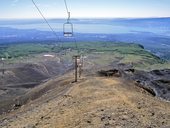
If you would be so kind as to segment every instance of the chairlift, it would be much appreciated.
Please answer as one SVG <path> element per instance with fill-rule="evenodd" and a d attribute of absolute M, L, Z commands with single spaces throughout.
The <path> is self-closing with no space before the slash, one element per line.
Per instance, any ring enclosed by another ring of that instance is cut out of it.
<path fill-rule="evenodd" d="M 68 17 L 67 22 L 63 24 L 63 33 L 64 37 L 72 37 L 73 35 L 73 25 L 70 21 L 70 12 L 66 12 L 68 13 Z"/>
<path fill-rule="evenodd" d="M 69 22 L 65 22 L 67 23 L 64 23 L 63 28 L 63 33 L 64 37 L 72 37 L 73 35 L 73 24 Z"/>

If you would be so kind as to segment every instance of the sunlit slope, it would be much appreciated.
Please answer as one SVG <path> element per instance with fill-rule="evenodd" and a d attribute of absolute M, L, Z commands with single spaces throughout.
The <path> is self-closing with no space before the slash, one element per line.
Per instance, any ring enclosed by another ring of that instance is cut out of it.
<path fill-rule="evenodd" d="M 41 86 L 43 87 L 52 89 L 36 100 L 30 102 L 22 107 L 16 111 L 11 112 L 8 116 L 10 117 L 1 118 L 0 126 L 3 128 L 20 128 L 25 127 L 48 128 L 74 128 L 83 127 L 94 128 L 107 127 L 111 128 L 113 127 L 132 128 L 153 127 L 170 126 L 170 119 L 168 118 L 170 113 L 169 103 L 160 100 L 153 97 L 142 89 L 138 88 L 132 83 L 128 81 L 124 82 L 122 79 L 116 78 L 92 77 L 85 77 L 81 79 L 78 83 L 72 83 L 73 78 L 67 74 L 61 78 L 52 80 Z M 36 92 L 39 90 L 39 86 L 33 91 Z"/>
<path fill-rule="evenodd" d="M 126 43 L 113 43 L 109 42 L 99 43 L 94 42 L 92 43 L 79 43 L 78 46 L 78 50 L 79 50 L 81 54 L 86 55 L 94 56 L 93 60 L 95 64 L 100 65 L 116 64 L 120 63 L 129 64 L 133 66 L 134 68 L 141 69 L 149 70 L 163 68 L 170 68 L 170 64 L 166 61 L 153 54 L 146 50 L 144 48 L 142 45 L 136 44 L 130 43 L 132 44 Z M 64 44 L 65 49 L 70 48 L 75 49 L 75 45 L 71 43 L 66 43 L 68 44 Z"/>

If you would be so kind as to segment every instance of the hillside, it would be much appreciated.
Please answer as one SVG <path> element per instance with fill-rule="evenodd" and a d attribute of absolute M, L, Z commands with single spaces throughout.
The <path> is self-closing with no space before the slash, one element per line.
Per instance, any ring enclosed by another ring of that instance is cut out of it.
<path fill-rule="evenodd" d="M 42 96 L 35 100 L 31 100 L 25 105 L 18 109 L 12 111 L 8 114 L 0 117 L 1 122 L 0 125 L 2 127 L 20 128 L 24 127 L 29 128 L 29 127 L 44 128 L 64 128 L 87 127 L 91 128 L 106 127 L 110 128 L 114 127 L 131 128 L 151 127 L 151 128 L 167 126 L 170 126 L 170 119 L 169 121 L 170 110 L 169 103 L 154 97 L 146 91 L 138 87 L 131 81 L 124 80 L 120 78 L 114 77 L 109 78 L 96 76 L 84 76 L 76 83 L 72 83 L 74 80 L 71 73 L 58 78 L 53 79 L 36 88 L 32 91 L 27 94 L 32 97 L 40 94 L 40 90 L 45 87 L 47 91 Z"/>
<path fill-rule="evenodd" d="M 143 46 L 137 44 L 117 43 L 112 43 L 108 42 L 102 43 L 84 43 L 78 43 L 78 48 L 76 48 L 74 43 L 65 43 L 62 50 L 58 49 L 57 44 L 31 44 L 27 49 L 25 44 L 21 45 L 17 44 L 9 46 L 4 49 L 11 58 L 6 62 L 5 75 L 5 80 L 7 83 L 1 85 L 1 103 L 3 103 L 2 98 L 6 98 L 13 99 L 13 103 L 9 100 L 7 104 L 10 105 L 8 111 L 3 113 L 0 117 L 0 127 L 22 128 L 37 127 L 42 128 L 55 127 L 60 128 L 87 127 L 91 128 L 106 127 L 110 128 L 114 127 L 133 128 L 150 127 L 152 128 L 170 126 L 170 103 L 164 100 L 169 100 L 170 94 L 169 90 L 170 66 L 169 62 L 158 57 L 145 50 Z M 78 52 L 83 56 L 84 60 L 83 75 L 78 81 L 78 83 L 74 83 L 74 71 L 72 70 L 73 64 L 72 56 Z M 21 86 L 8 85 L 8 79 L 11 74 L 23 79 L 16 79 Z M 28 85 L 24 85 L 23 82 L 28 83 L 27 79 L 22 78 L 23 75 L 29 75 L 29 82 L 39 81 L 41 84 L 27 88 Z M 18 90 L 25 90 L 24 94 L 21 94 L 15 95 L 15 100 L 9 92 L 11 89 L 17 94 Z M 51 58 L 43 55 L 55 55 Z M 21 72 L 21 68 L 24 68 L 25 72 Z M 44 48 L 48 51 L 39 50 Z M 40 75 L 44 76 L 38 80 Z M 35 74 L 31 75 L 30 70 Z M 59 70 L 61 74 L 57 74 Z M 13 52 L 17 53 L 19 54 L 13 54 Z"/>
<path fill-rule="evenodd" d="M 94 60 L 98 61 L 97 60 L 97 56 L 101 56 L 99 59 L 99 65 L 103 63 L 109 64 L 115 62 L 115 61 L 119 61 L 119 63 L 131 63 L 136 68 L 146 69 L 149 70 L 161 68 L 163 69 L 165 68 L 169 68 L 169 62 L 164 60 L 153 54 L 145 50 L 143 46 L 138 44 L 129 43 L 125 43 L 119 42 L 120 43 L 108 42 L 92 42 L 94 43 L 88 42 L 81 42 L 77 43 L 77 47 L 76 49 L 75 43 L 70 42 L 68 43 L 63 43 L 62 45 L 54 42 L 46 41 L 48 42 L 38 43 L 21 43 L 2 45 L 0 48 L 1 49 L 0 53 L 0 57 L 6 58 L 8 57 L 9 58 L 8 63 L 16 63 L 20 61 L 26 62 L 30 62 L 36 61 L 36 57 L 35 55 L 43 53 L 60 53 L 63 55 L 61 59 L 66 60 L 72 61 L 72 57 L 67 55 L 71 55 L 76 54 L 78 50 L 81 54 L 85 56 L 88 55 L 92 56 L 96 56 Z M 106 60 L 101 60 L 104 59 Z"/>

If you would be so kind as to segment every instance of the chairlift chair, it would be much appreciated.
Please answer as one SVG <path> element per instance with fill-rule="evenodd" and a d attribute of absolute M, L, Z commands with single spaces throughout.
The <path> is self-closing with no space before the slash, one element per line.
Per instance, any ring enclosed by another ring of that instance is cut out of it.
<path fill-rule="evenodd" d="M 73 24 L 69 22 L 65 22 L 67 23 L 64 23 L 63 28 L 63 33 L 64 37 L 72 37 L 73 35 Z"/>
<path fill-rule="evenodd" d="M 63 24 L 63 31 L 64 37 L 72 37 L 73 35 L 73 25 L 70 21 L 70 12 L 68 11 L 67 4 L 66 6 L 68 15 L 67 22 Z"/>

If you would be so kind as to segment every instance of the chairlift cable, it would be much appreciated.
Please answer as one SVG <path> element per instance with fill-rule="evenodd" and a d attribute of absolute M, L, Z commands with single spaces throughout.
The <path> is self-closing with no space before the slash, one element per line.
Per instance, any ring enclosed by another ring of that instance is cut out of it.
<path fill-rule="evenodd" d="M 69 11 L 66 0 L 64 0 L 65 5 L 67 13 L 69 13 Z"/>
<path fill-rule="evenodd" d="M 71 24 L 70 21 L 70 17 L 71 17 L 70 13 L 67 2 L 68 1 L 64 0 L 65 7 L 68 15 L 67 23 L 70 24 Z M 76 51 L 77 49 L 78 53 L 79 55 L 79 51 L 77 41 L 75 37 L 76 36 L 72 36 L 75 43 Z"/>
<path fill-rule="evenodd" d="M 50 29 L 56 37 L 58 41 L 58 42 L 62 42 L 59 40 L 59 38 L 57 34 L 49 23 L 48 21 L 43 14 L 37 5 L 34 1 L 35 0 L 32 0 L 32 2 L 38 11 L 39 13 L 42 17 L 46 23 L 49 27 Z"/>
<path fill-rule="evenodd" d="M 70 18 L 70 12 L 68 8 L 67 2 L 68 1 L 64 0 L 65 6 L 68 16 L 67 22 L 69 22 Z"/>

